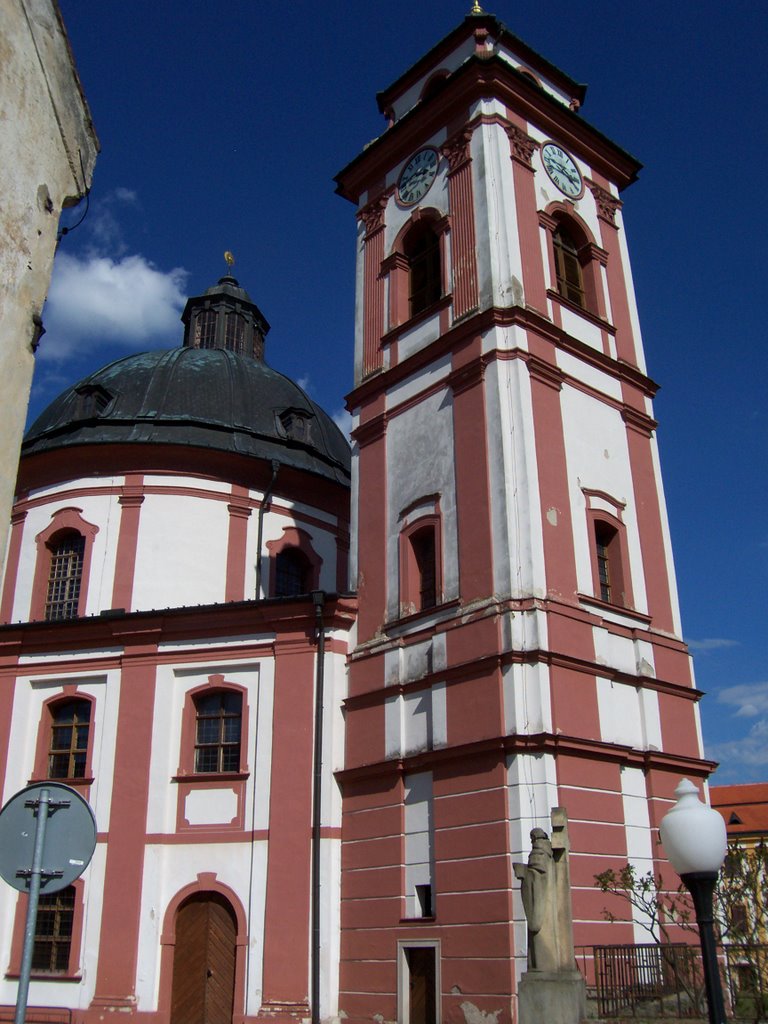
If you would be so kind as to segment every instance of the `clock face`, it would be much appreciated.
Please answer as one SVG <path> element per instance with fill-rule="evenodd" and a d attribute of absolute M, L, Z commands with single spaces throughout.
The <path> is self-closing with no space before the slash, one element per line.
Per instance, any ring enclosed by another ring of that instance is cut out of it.
<path fill-rule="evenodd" d="M 575 198 L 581 195 L 583 190 L 583 183 L 581 175 L 572 157 L 563 149 L 554 143 L 548 142 L 543 145 L 541 152 L 543 164 L 546 172 L 558 189 L 570 198 Z"/>
<path fill-rule="evenodd" d="M 438 152 L 429 146 L 419 151 L 411 157 L 401 173 L 397 187 L 398 199 L 405 205 L 412 205 L 420 201 L 427 192 L 436 178 L 438 163 Z"/>

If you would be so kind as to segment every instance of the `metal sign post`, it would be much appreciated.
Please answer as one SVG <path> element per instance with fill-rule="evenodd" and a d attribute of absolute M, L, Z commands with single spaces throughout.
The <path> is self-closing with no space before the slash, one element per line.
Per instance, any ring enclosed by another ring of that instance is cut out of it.
<path fill-rule="evenodd" d="M 27 1005 L 40 891 L 56 892 L 65 888 L 81 875 L 91 860 L 96 843 L 96 821 L 90 806 L 75 790 L 54 782 L 29 786 L 12 797 L 0 812 L 0 875 L 17 890 L 29 892 L 21 967 L 14 1024 L 24 1024 Z"/>

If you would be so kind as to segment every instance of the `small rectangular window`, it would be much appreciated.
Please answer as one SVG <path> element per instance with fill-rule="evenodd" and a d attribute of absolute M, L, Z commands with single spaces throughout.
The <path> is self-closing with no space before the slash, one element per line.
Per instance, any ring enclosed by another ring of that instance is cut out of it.
<path fill-rule="evenodd" d="M 39 973 L 62 974 L 68 973 L 73 930 L 76 889 L 71 885 L 55 893 L 40 893 L 35 929 L 32 965 L 32 970 Z"/>
<path fill-rule="evenodd" d="M 221 691 L 199 697 L 195 700 L 196 716 L 195 773 L 216 773 L 237 772 L 240 768 L 240 749 L 242 714 L 242 698 L 240 694 L 230 691 Z"/>
<path fill-rule="evenodd" d="M 415 888 L 416 902 L 420 917 L 432 917 L 434 913 L 432 901 L 432 888 L 431 884 L 417 884 Z"/>

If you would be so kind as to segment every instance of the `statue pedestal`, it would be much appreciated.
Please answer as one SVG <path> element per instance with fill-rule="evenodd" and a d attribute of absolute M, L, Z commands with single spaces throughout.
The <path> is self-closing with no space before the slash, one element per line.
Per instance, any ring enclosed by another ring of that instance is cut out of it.
<path fill-rule="evenodd" d="M 586 988 L 584 979 L 578 970 L 570 971 L 527 971 L 522 975 L 518 991 L 518 1024 L 579 1024 L 586 1019 Z"/>

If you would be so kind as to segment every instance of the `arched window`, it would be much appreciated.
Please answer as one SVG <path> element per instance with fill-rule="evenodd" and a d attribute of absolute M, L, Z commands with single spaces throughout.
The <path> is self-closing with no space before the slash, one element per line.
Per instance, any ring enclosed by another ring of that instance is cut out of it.
<path fill-rule="evenodd" d="M 199 773 L 213 773 L 236 772 L 240 770 L 241 729 L 242 723 L 242 696 L 238 691 L 220 690 L 209 693 L 203 693 L 194 698 L 196 724 L 195 735 L 194 772 Z"/>
<path fill-rule="evenodd" d="M 442 293 L 440 247 L 440 239 L 432 224 L 427 220 L 421 219 L 414 224 L 403 241 L 403 251 L 408 262 L 409 284 L 409 311 L 411 318 L 439 301 Z"/>
<path fill-rule="evenodd" d="M 557 291 L 565 298 L 586 309 L 584 281 L 579 255 L 578 247 L 572 234 L 564 224 L 560 223 L 556 228 L 552 237 L 554 253 Z"/>
<path fill-rule="evenodd" d="M 85 538 L 79 533 L 73 530 L 67 530 L 54 535 L 48 545 L 51 555 L 44 617 L 48 621 L 68 619 L 77 617 L 82 579 L 85 547 Z"/>
<path fill-rule="evenodd" d="M 400 615 L 408 615 L 433 608 L 442 602 L 441 549 L 440 514 L 436 511 L 426 515 L 419 515 L 411 524 L 404 527 L 400 536 Z"/>
<path fill-rule="evenodd" d="M 83 519 L 81 508 L 65 507 L 53 511 L 49 525 L 35 537 L 37 553 L 29 613 L 32 620 L 66 620 L 85 614 L 87 606 L 89 572 L 94 540 L 99 531 L 98 526 Z"/>
<path fill-rule="evenodd" d="M 589 314 L 605 319 L 607 315 L 603 267 L 607 266 L 608 253 L 595 243 L 586 224 L 572 208 L 572 203 L 552 203 L 548 211 L 540 211 L 538 220 L 547 233 L 549 248 L 552 298 L 558 297 Z"/>
<path fill-rule="evenodd" d="M 264 591 L 275 597 L 294 597 L 307 594 L 319 588 L 322 559 L 313 548 L 312 537 L 305 530 L 292 526 L 283 528 L 282 537 L 265 543 L 269 554 L 269 586 Z"/>
<path fill-rule="evenodd" d="M 614 579 L 616 566 L 612 564 L 612 549 L 618 532 L 608 524 L 598 520 L 595 524 L 595 541 L 598 573 L 599 595 L 602 600 L 610 603 L 615 587 Z"/>
<path fill-rule="evenodd" d="M 275 596 L 280 597 L 295 596 L 309 592 L 308 581 L 310 573 L 310 566 L 307 557 L 298 547 L 286 547 L 277 554 L 275 560 Z"/>
<path fill-rule="evenodd" d="M 596 513 L 592 513 L 593 549 L 592 557 L 593 563 L 594 595 L 603 601 L 618 606 L 631 606 L 632 598 L 625 546 L 624 525 L 618 520 L 604 512 Z"/>
<path fill-rule="evenodd" d="M 91 701 L 80 699 L 75 699 L 54 703 L 51 708 L 51 727 L 48 754 L 48 777 L 52 779 L 79 779 L 85 777 L 86 771 L 91 711 Z"/>
<path fill-rule="evenodd" d="M 440 93 L 445 86 L 449 76 L 448 70 L 440 70 L 430 77 L 423 90 L 421 96 L 421 101 L 425 102 L 431 99 Z"/>

